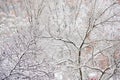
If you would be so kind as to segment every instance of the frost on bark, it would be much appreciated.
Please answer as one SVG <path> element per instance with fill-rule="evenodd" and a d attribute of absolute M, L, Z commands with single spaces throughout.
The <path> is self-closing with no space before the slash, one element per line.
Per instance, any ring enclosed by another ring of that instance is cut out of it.
<path fill-rule="evenodd" d="M 120 9 L 120 5 L 118 0 L 21 0 L 0 0 L 0 80 L 119 80 L 120 78 L 120 68 L 119 70 L 120 64 Z"/>

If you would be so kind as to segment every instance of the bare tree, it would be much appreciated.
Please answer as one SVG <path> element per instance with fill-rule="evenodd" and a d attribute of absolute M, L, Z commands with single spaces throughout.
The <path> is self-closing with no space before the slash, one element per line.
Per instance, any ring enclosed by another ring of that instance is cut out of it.
<path fill-rule="evenodd" d="M 120 14 L 120 6 L 118 2 L 114 0 L 84 0 L 25 0 L 18 2 L 20 6 L 16 6 L 15 1 L 10 0 L 10 1 L 3 2 L 6 6 L 4 7 L 0 6 L 0 10 L 5 13 L 5 9 L 8 9 L 3 19 L 2 18 L 0 23 L 1 29 L 1 33 L 0 39 L 1 37 L 0 54 L 0 79 L 3 80 L 111 80 L 109 79 L 115 80 L 119 79 L 119 67 L 120 59 L 119 61 L 120 55 L 119 57 L 120 51 L 119 52 L 120 44 L 119 34 Z M 12 5 L 12 9 L 16 16 L 10 16 L 10 11 L 11 7 Z M 21 11 L 21 15 L 16 11 Z"/>

